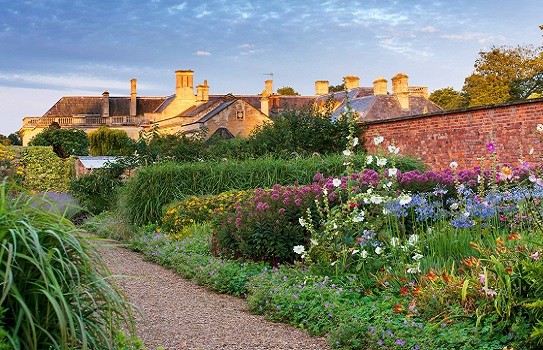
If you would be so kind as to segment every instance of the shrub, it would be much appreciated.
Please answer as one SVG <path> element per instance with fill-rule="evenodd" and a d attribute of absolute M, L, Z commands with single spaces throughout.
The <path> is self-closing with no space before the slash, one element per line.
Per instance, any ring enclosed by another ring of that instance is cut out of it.
<path fill-rule="evenodd" d="M 67 192 L 69 182 L 75 175 L 75 169 L 74 158 L 60 159 L 53 151 L 51 147 L 37 147 L 26 147 L 20 150 L 20 162 L 24 168 L 24 173 L 23 186 L 29 190 L 38 191 L 46 191 Z"/>
<path fill-rule="evenodd" d="M 83 130 L 77 129 L 62 129 L 51 127 L 49 127 L 32 138 L 29 143 L 29 146 L 51 146 L 57 156 L 64 159 L 70 156 L 83 155 L 88 155 L 88 140 L 87 135 Z"/>
<path fill-rule="evenodd" d="M 107 283 L 104 274 L 107 270 L 90 244 L 80 236 L 80 232 L 66 219 L 43 210 L 33 204 L 36 200 L 23 193 L 18 195 L 4 182 L 0 188 L 0 279 L 3 283 L 0 299 L 0 307 L 4 309 L 4 323 L 11 346 L 15 349 L 43 349 L 47 348 L 64 349 L 110 349 L 117 330 L 121 324 L 131 326 L 130 307 L 124 300 L 119 291 Z"/>
<path fill-rule="evenodd" d="M 94 214 L 98 214 L 104 211 L 111 209 L 116 202 L 116 191 L 122 184 L 121 177 L 123 173 L 123 169 L 119 167 L 103 167 L 105 168 L 96 169 L 90 174 L 84 175 L 69 182 L 69 191 L 78 201 L 81 206 Z"/>
<path fill-rule="evenodd" d="M 99 127 L 99 129 L 88 134 L 90 154 L 94 156 L 104 156 L 127 155 L 132 154 L 135 149 L 135 141 L 130 138 L 124 130 L 119 130 L 111 129 L 105 126 Z"/>

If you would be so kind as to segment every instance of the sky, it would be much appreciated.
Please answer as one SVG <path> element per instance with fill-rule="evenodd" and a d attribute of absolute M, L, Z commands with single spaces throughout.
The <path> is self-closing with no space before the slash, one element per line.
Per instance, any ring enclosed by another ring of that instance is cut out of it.
<path fill-rule="evenodd" d="M 446 0 L 442 1 L 330 0 L 244 0 L 143 0 L 137 1 L 65 0 L 0 0 L 0 134 L 7 135 L 20 129 L 24 116 L 41 116 L 63 96 L 99 96 L 106 90 L 113 96 L 130 96 L 130 79 L 137 78 L 138 96 L 167 96 L 175 93 L 175 70 L 193 70 L 195 85 L 208 81 L 211 94 L 259 94 L 264 88 L 264 81 L 273 77 L 273 89 L 289 86 L 304 95 L 314 95 L 315 80 L 328 80 L 331 85 L 339 85 L 346 74 L 359 76 L 361 86 L 371 86 L 375 79 L 382 76 L 389 80 L 397 73 L 404 72 L 409 76 L 409 85 L 428 86 L 430 91 L 450 86 L 460 91 L 466 77 L 470 75 L 479 53 L 493 46 L 542 45 L 543 0 Z"/>

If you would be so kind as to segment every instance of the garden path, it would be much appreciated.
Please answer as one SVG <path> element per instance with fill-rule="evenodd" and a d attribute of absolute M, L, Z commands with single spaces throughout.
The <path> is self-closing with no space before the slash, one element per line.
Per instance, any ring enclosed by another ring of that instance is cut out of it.
<path fill-rule="evenodd" d="M 159 345 L 166 349 L 188 349 L 197 350 L 223 349 L 227 350 L 262 349 L 305 349 L 309 350 L 330 349 L 324 338 L 310 337 L 303 331 L 287 325 L 269 322 L 263 318 L 249 313 L 245 300 L 231 296 L 217 294 L 195 284 L 156 264 L 144 261 L 142 255 L 124 248 L 117 243 L 100 244 L 100 254 L 113 274 L 124 276 L 115 279 L 118 286 L 127 296 L 129 300 L 141 310 L 141 315 L 136 319 L 138 334 L 148 349 L 156 349 Z"/>

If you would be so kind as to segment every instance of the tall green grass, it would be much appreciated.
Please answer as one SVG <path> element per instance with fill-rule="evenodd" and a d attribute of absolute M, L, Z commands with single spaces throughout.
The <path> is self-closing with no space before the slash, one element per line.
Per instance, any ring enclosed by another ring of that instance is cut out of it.
<path fill-rule="evenodd" d="M 315 174 L 320 172 L 325 176 L 341 175 L 345 169 L 343 156 L 336 156 L 303 158 L 290 160 L 267 158 L 261 158 L 253 160 L 220 162 L 172 163 L 161 163 L 143 168 L 120 189 L 120 197 L 117 205 L 123 215 L 133 224 L 140 225 L 159 221 L 163 214 L 162 210 L 164 205 L 191 195 L 210 195 L 232 190 L 243 190 L 259 188 L 269 188 L 276 184 L 286 185 L 298 183 L 303 184 L 311 183 Z M 395 164 L 402 171 L 422 168 L 423 164 L 419 161 L 409 158 L 398 157 Z M 364 169 L 364 155 L 360 155 L 354 158 L 354 169 Z"/>
<path fill-rule="evenodd" d="M 33 197 L 23 192 L 17 192 L 4 181 L 0 187 L 0 309 L 4 309 L 3 326 L 13 349 L 112 349 L 117 331 L 123 325 L 133 331 L 133 322 L 130 316 L 130 307 L 118 290 L 107 282 L 107 269 L 100 261 L 96 252 L 69 220 L 41 208 Z"/>

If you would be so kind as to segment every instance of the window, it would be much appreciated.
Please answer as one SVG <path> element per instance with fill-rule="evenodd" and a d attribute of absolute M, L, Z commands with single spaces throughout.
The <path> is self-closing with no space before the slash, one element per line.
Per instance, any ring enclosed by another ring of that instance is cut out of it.
<path fill-rule="evenodd" d="M 236 115 L 237 119 L 240 120 L 244 119 L 244 111 L 240 111 L 242 110 L 238 111 L 237 110 Z"/>

